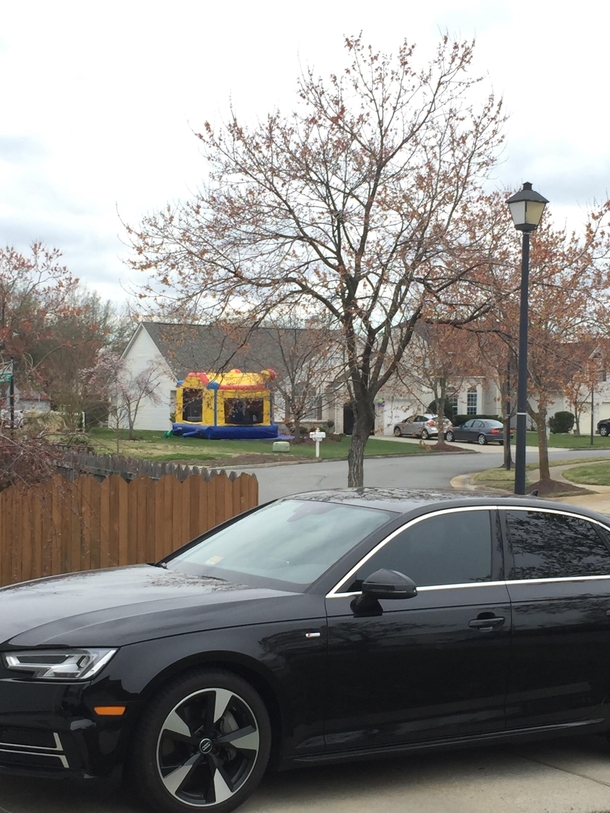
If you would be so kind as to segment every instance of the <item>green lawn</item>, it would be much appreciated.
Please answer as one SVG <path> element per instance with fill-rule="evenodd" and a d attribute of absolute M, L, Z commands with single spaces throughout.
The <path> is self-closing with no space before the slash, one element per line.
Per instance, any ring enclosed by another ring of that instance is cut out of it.
<path fill-rule="evenodd" d="M 610 462 L 606 461 L 602 463 L 587 464 L 573 468 L 568 469 L 563 472 L 563 476 L 568 480 L 575 483 L 582 484 L 610 486 Z"/>
<path fill-rule="evenodd" d="M 153 431 L 137 431 L 137 441 L 127 441 L 127 431 L 121 432 L 120 451 L 123 456 L 169 461 L 174 460 L 196 464 L 210 460 L 220 460 L 226 458 L 228 464 L 231 459 L 244 455 L 273 455 L 279 460 L 287 458 L 311 459 L 315 458 L 315 444 L 294 444 L 288 453 L 272 453 L 272 440 L 206 440 L 194 438 L 164 437 L 164 433 Z M 372 438 L 368 441 L 365 451 L 365 457 L 381 455 L 406 455 L 427 453 L 419 444 L 400 443 Z M 98 454 L 116 454 L 116 436 L 114 431 L 106 428 L 96 428 L 91 430 L 90 437 Z M 346 459 L 348 454 L 350 439 L 345 436 L 340 442 L 326 441 L 320 444 L 320 459 Z"/>
<path fill-rule="evenodd" d="M 605 458 L 591 458 L 581 466 L 577 466 L 563 471 L 563 475 L 567 480 L 584 485 L 610 485 L 610 462 Z M 475 474 L 473 479 L 480 484 L 487 484 L 492 487 L 512 489 L 515 474 L 513 460 L 513 468 L 509 471 L 503 468 L 489 469 Z M 579 461 L 572 459 L 563 459 L 549 462 L 551 470 L 555 467 L 571 466 Z M 528 463 L 526 467 L 526 485 L 532 481 L 528 476 L 528 472 L 538 470 L 539 463 Z"/>
<path fill-rule="evenodd" d="M 589 433 L 580 437 L 568 434 L 549 434 L 548 444 L 550 448 L 591 449 L 610 449 L 610 436 L 602 437 L 599 435 L 594 435 L 594 443 L 591 445 Z M 527 446 L 538 446 L 538 437 L 536 432 L 527 432 L 526 439 Z"/>

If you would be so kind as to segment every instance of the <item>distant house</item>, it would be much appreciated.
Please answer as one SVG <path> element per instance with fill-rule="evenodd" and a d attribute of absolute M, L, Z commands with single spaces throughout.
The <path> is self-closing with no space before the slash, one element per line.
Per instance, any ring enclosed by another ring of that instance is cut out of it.
<path fill-rule="evenodd" d="M 37 391 L 21 390 L 16 386 L 16 403 L 19 409 L 26 415 L 34 413 L 35 414 L 45 413 L 51 410 L 50 398 L 46 393 Z"/>
<path fill-rule="evenodd" d="M 134 376 L 154 365 L 158 373 L 159 384 L 156 391 L 161 400 L 157 403 L 147 399 L 139 408 L 135 429 L 166 430 L 171 429 L 171 417 L 174 413 L 177 382 L 182 380 L 191 372 L 227 372 L 235 368 L 248 373 L 272 368 L 280 382 L 299 373 L 290 367 L 295 347 L 302 350 L 304 342 L 311 341 L 312 332 L 305 329 L 257 327 L 247 331 L 236 328 L 226 329 L 211 325 L 184 325 L 144 321 L 139 324 L 123 354 L 123 358 Z M 328 363 L 328 376 L 318 382 L 303 381 L 312 400 L 311 409 L 305 417 L 312 421 L 333 420 L 338 427 L 342 424 L 344 395 L 339 393 L 333 383 L 334 376 Z M 280 393 L 275 393 L 275 421 L 281 421 L 287 417 L 285 405 Z M 320 339 L 321 353 L 324 348 Z"/>

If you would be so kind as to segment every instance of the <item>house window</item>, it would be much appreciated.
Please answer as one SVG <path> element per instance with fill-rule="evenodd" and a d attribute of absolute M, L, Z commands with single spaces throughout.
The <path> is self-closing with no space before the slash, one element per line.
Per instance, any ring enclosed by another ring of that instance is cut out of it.
<path fill-rule="evenodd" d="M 295 385 L 295 408 L 301 412 L 301 419 L 310 421 L 321 420 L 321 400 L 318 396 L 316 389 L 305 382 Z"/>
<path fill-rule="evenodd" d="M 477 391 L 476 387 L 471 387 L 467 393 L 467 415 L 477 415 L 478 400 Z"/>
<path fill-rule="evenodd" d="M 453 417 L 454 417 L 458 414 L 459 410 L 459 405 L 458 398 L 459 397 L 455 396 L 449 399 L 449 405 L 452 412 Z"/>
<path fill-rule="evenodd" d="M 317 396 L 316 401 L 316 420 L 323 420 L 323 406 L 324 404 L 322 396 Z"/>

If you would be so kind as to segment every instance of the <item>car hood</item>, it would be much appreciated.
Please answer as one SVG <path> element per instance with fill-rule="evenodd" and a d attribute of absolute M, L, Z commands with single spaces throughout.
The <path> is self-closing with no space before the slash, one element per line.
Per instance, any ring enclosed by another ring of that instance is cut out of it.
<path fill-rule="evenodd" d="M 312 602 L 305 595 L 187 575 L 149 565 L 136 566 L 75 573 L 27 582 L 0 589 L 0 645 L 5 648 L 47 645 L 90 646 L 113 646 L 193 631 L 262 623 L 283 619 L 312 617 Z"/>

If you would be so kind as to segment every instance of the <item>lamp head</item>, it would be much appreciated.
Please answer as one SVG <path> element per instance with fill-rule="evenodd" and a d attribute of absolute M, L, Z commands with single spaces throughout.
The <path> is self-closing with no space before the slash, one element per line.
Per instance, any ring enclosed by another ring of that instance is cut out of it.
<path fill-rule="evenodd" d="M 510 197 L 507 201 L 516 229 L 525 232 L 532 232 L 538 227 L 544 210 L 546 205 L 549 201 L 541 195 L 532 189 L 532 183 L 525 182 L 522 189 Z"/>

